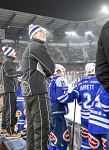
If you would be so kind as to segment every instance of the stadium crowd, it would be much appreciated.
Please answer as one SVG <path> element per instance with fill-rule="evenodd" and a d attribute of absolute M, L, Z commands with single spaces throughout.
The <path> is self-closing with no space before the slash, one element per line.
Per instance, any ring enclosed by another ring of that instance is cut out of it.
<path fill-rule="evenodd" d="M 95 43 L 94 45 L 88 46 L 75 46 L 77 47 L 73 46 L 69 47 L 61 46 L 46 46 L 50 55 L 51 55 L 56 63 L 65 63 L 69 62 L 88 61 L 86 60 L 91 61 L 95 61 L 96 57 L 95 59 L 97 46 Z M 16 51 L 17 60 L 21 60 L 22 56 L 23 53 L 25 49 L 28 44 L 29 43 L 5 43 L 8 45 L 14 48 Z M 0 53 L 0 59 L 2 59 L 3 55 L 1 50 Z"/>

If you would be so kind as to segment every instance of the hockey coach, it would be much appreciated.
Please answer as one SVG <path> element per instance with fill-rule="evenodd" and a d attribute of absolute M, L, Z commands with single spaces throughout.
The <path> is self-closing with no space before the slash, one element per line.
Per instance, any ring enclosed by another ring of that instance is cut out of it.
<path fill-rule="evenodd" d="M 27 150 L 45 150 L 49 149 L 47 147 L 48 135 L 50 127 L 50 103 L 48 95 L 47 80 L 51 75 L 53 75 L 55 67 L 54 62 L 51 56 L 49 55 L 47 50 L 44 44 L 46 41 L 46 30 L 42 27 L 39 25 L 35 25 L 31 24 L 29 27 L 29 34 L 30 42 L 26 49 L 25 50 L 22 57 L 22 64 L 23 74 L 24 72 L 22 79 L 22 91 L 24 98 L 26 102 L 27 123 L 27 137 L 26 142 Z"/>

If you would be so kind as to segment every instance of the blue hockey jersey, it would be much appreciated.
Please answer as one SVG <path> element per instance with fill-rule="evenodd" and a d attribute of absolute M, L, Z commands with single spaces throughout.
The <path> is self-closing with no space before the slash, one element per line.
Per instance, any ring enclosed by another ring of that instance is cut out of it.
<path fill-rule="evenodd" d="M 107 132 L 109 128 L 109 111 L 108 114 L 106 113 L 105 112 L 101 106 L 100 100 L 101 101 L 103 106 L 104 106 L 103 101 L 104 103 L 104 99 L 109 101 L 109 94 L 106 92 L 105 91 L 101 85 L 98 91 L 95 99 L 92 104 L 89 118 L 88 130 L 90 133 L 97 134 L 107 134 Z"/>
<path fill-rule="evenodd" d="M 67 106 L 69 102 L 73 102 L 75 97 L 75 93 L 71 92 L 72 93 L 68 93 L 68 87 L 67 82 L 65 78 L 61 76 L 56 76 L 52 78 L 50 82 L 50 98 L 51 102 L 52 124 L 49 139 L 50 137 L 51 142 L 50 145 L 49 150 L 56 149 L 56 150 L 67 149 L 67 145 L 70 141 L 70 136 L 67 125 L 64 115 L 68 113 L 68 106 Z"/>
<path fill-rule="evenodd" d="M 22 97 L 22 93 L 21 86 L 18 86 L 17 98 L 16 105 L 18 118 L 17 123 L 18 127 L 18 131 L 20 131 L 24 129 L 24 127 L 26 116 L 26 103 L 23 96 Z"/>
<path fill-rule="evenodd" d="M 51 79 L 50 84 L 50 95 L 51 105 L 51 109 L 52 113 L 58 113 L 58 112 L 66 114 L 68 113 L 68 108 L 67 103 L 72 102 L 74 101 L 75 95 L 72 93 L 68 93 L 68 87 L 67 82 L 65 78 L 60 76 L 55 76 L 55 77 Z"/>
<path fill-rule="evenodd" d="M 109 115 L 109 93 L 105 91 L 103 87 L 101 85 L 100 89 L 102 94 L 100 94 L 100 102 L 101 106 L 105 112 Z"/>
<path fill-rule="evenodd" d="M 93 77 L 87 77 L 83 79 L 78 83 L 77 88 L 78 91 L 80 95 L 80 98 L 76 100 L 78 100 L 78 103 L 81 107 L 81 121 L 82 125 L 88 126 L 86 125 L 88 125 L 88 121 L 90 112 L 90 110 L 92 103 L 94 100 L 96 96 L 96 94 L 100 86 L 100 84 L 97 80 L 95 76 Z"/>

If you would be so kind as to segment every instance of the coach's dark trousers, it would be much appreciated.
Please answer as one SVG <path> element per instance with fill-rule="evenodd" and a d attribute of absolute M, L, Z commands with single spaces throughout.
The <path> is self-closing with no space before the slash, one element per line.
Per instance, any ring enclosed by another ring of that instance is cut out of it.
<path fill-rule="evenodd" d="M 49 98 L 47 94 L 40 94 L 42 95 L 37 95 L 26 97 L 25 98 L 26 102 L 26 106 L 27 122 L 27 138 L 26 140 L 27 150 L 48 150 L 47 146 L 48 140 L 48 136 L 50 128 L 50 103 Z"/>
<path fill-rule="evenodd" d="M 9 134 L 13 134 L 14 133 L 14 129 L 16 122 L 17 124 L 16 113 L 16 102 L 17 96 L 16 98 L 16 93 L 5 93 L 3 96 L 3 105 L 2 120 L 2 129 L 6 129 L 7 130 Z"/>

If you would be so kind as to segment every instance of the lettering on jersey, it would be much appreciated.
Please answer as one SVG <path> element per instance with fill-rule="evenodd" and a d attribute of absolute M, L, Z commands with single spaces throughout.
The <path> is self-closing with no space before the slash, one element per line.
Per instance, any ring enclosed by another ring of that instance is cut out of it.
<path fill-rule="evenodd" d="M 100 83 L 97 81 L 90 81 L 90 83 Z"/>
<path fill-rule="evenodd" d="M 97 149 L 100 145 L 100 143 L 98 139 L 97 139 L 89 133 L 89 139 L 88 137 L 90 147 L 93 149 Z"/>
<path fill-rule="evenodd" d="M 100 108 L 101 108 L 101 106 L 99 102 L 95 104 L 95 107 Z"/>
<path fill-rule="evenodd" d="M 90 112 L 94 114 L 96 114 L 100 116 L 102 115 L 102 112 L 100 111 L 96 111 L 91 109 L 91 111 Z"/>
<path fill-rule="evenodd" d="M 22 112 L 19 110 L 16 111 L 16 116 L 19 117 L 22 115 Z"/>
<path fill-rule="evenodd" d="M 88 83 L 88 81 L 83 81 L 83 83 Z"/>
<path fill-rule="evenodd" d="M 52 142 L 53 141 L 55 145 L 57 142 L 57 138 L 53 133 L 52 131 L 49 136 Z"/>
<path fill-rule="evenodd" d="M 55 80 L 57 81 L 55 82 L 57 87 L 66 87 L 67 86 L 67 82 L 65 78 L 61 77 L 59 77 Z"/>
<path fill-rule="evenodd" d="M 68 142 L 70 141 L 70 135 L 68 129 L 63 133 L 63 139 Z"/>
<path fill-rule="evenodd" d="M 81 85 L 80 87 L 80 91 L 85 90 L 94 90 L 94 85 Z"/>
<path fill-rule="evenodd" d="M 88 130 L 86 128 L 82 127 L 81 126 L 81 131 L 82 137 L 87 138 L 88 138 Z"/>
<path fill-rule="evenodd" d="M 95 100 L 98 101 L 100 100 L 100 94 L 96 96 Z"/>
<path fill-rule="evenodd" d="M 64 81 L 61 81 L 61 85 L 62 87 L 66 84 L 65 83 Z"/>
<path fill-rule="evenodd" d="M 26 116 L 26 109 L 24 109 L 24 113 Z"/>

